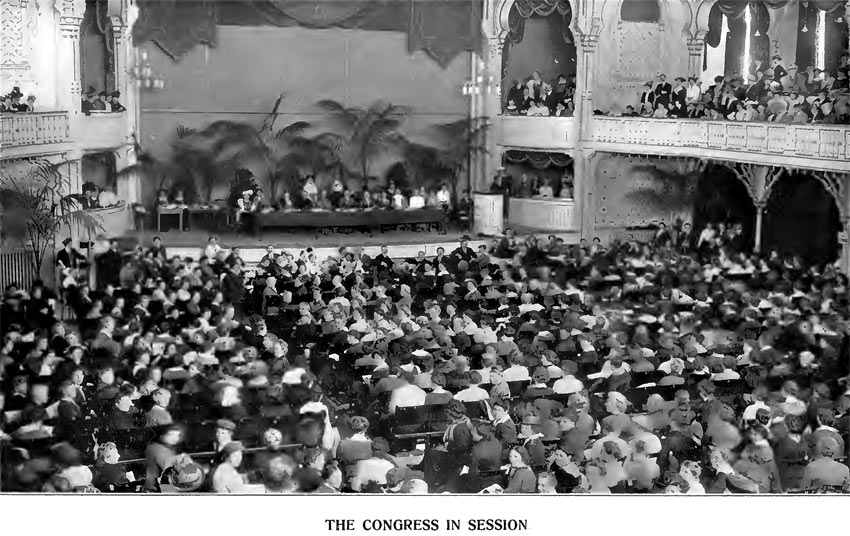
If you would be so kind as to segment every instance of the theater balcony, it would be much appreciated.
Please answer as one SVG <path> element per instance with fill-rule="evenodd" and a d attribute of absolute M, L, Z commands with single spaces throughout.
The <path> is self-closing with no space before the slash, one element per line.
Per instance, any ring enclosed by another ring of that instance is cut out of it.
<path fill-rule="evenodd" d="M 90 116 L 81 115 L 74 121 L 73 130 L 73 135 L 81 150 L 88 152 L 114 149 L 128 143 L 133 143 L 131 138 L 133 114 L 126 112 L 118 113 L 92 112 Z"/>
<path fill-rule="evenodd" d="M 71 141 L 69 123 L 69 115 L 67 111 L 53 111 L 51 112 L 4 114 L 0 115 L 0 158 L 6 159 L 30 156 L 36 154 L 54 153 L 66 150 Z"/>
<path fill-rule="evenodd" d="M 850 171 L 850 128 L 842 125 L 816 124 L 743 123 L 728 121 L 713 121 L 594 116 L 588 129 L 584 131 L 585 144 L 598 151 L 622 153 L 673 156 L 690 156 L 711 159 L 829 171 Z"/>
<path fill-rule="evenodd" d="M 576 119 L 572 117 L 534 117 L 502 115 L 497 118 L 497 134 L 498 144 L 507 149 L 521 149 L 560 152 L 566 152 L 576 149 Z"/>

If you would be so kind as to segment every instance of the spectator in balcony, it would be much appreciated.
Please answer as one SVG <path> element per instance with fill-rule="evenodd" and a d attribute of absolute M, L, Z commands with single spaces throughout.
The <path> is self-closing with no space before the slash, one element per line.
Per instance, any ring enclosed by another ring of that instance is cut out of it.
<path fill-rule="evenodd" d="M 719 75 L 714 78 L 714 84 L 710 86 L 706 91 L 704 95 L 704 99 L 709 102 L 714 102 L 716 105 L 721 96 L 723 91 L 724 81 L 724 77 Z"/>
<path fill-rule="evenodd" d="M 12 108 L 12 102 L 10 94 L 2 95 L 2 99 L 0 99 L 0 113 L 14 113 L 14 110 Z"/>
<path fill-rule="evenodd" d="M 833 85 L 833 91 L 846 92 L 850 86 L 850 82 L 849 84 L 848 81 L 847 71 L 843 69 L 839 69 L 836 75 L 836 79 Z"/>
<path fill-rule="evenodd" d="M 746 100 L 751 101 L 758 101 L 764 96 L 767 90 L 764 78 L 762 73 L 756 73 L 756 75 L 748 75 L 748 82 L 749 84 L 746 88 Z"/>
<path fill-rule="evenodd" d="M 664 102 L 657 102 L 656 105 L 657 106 L 655 110 L 652 114 L 651 118 L 664 119 L 669 116 L 669 111 L 666 106 Z"/>
<path fill-rule="evenodd" d="M 524 100 L 524 87 L 522 83 L 518 80 L 513 80 L 510 88 L 507 93 L 507 104 L 509 109 L 512 102 L 516 110 Z"/>
<path fill-rule="evenodd" d="M 798 84 L 798 69 L 795 63 L 788 66 L 788 70 L 785 75 L 777 79 L 782 86 L 783 91 L 798 90 L 798 92 L 800 88 Z"/>
<path fill-rule="evenodd" d="M 23 96 L 23 95 L 18 87 L 14 87 L 10 94 L 11 100 L 11 105 L 12 111 L 17 113 L 28 112 L 29 110 L 28 106 L 20 102 L 20 100 Z"/>
<path fill-rule="evenodd" d="M 83 185 L 83 193 L 82 208 L 86 210 L 95 209 L 100 208 L 99 198 L 99 194 L 97 186 L 90 182 L 88 182 Z"/>
<path fill-rule="evenodd" d="M 531 92 L 526 86 L 522 91 L 522 96 L 517 106 L 518 113 L 522 115 L 526 115 L 533 104 L 533 100 L 531 96 Z"/>
<path fill-rule="evenodd" d="M 688 117 L 692 119 L 702 119 L 706 117 L 707 113 L 707 106 L 714 106 L 710 102 L 706 104 L 699 102 L 699 103 L 688 105 Z"/>
<path fill-rule="evenodd" d="M 686 104 L 695 104 L 701 101 L 701 90 L 699 85 L 698 80 L 695 76 L 688 77 L 686 92 Z"/>
<path fill-rule="evenodd" d="M 652 88 L 653 84 L 651 81 L 644 83 L 644 90 L 641 95 L 639 105 L 640 114 L 645 114 L 654 110 L 655 98 L 655 94 Z"/>
<path fill-rule="evenodd" d="M 681 100 L 677 98 L 673 98 L 670 109 L 668 113 L 668 117 L 675 118 L 688 118 L 688 110 L 685 103 Z"/>
<path fill-rule="evenodd" d="M 771 69 L 773 72 L 773 79 L 781 82 L 781 79 L 787 75 L 788 71 L 783 67 L 782 62 L 782 57 L 779 55 L 774 55 L 771 59 Z"/>
<path fill-rule="evenodd" d="M 681 77 L 676 77 L 674 81 L 675 83 L 671 95 L 671 102 L 680 102 L 684 108 L 687 102 L 687 93 L 686 82 L 685 78 Z"/>
<path fill-rule="evenodd" d="M 639 115 L 637 111 L 635 111 L 634 107 L 630 105 L 628 105 L 625 112 L 623 113 L 623 117 L 638 117 Z"/>
<path fill-rule="evenodd" d="M 531 78 L 526 82 L 526 86 L 529 90 L 531 99 L 536 102 L 539 101 L 545 97 L 544 86 L 547 84 L 541 79 L 541 74 L 537 69 L 532 72 Z"/>
<path fill-rule="evenodd" d="M 666 75 L 662 73 L 658 75 L 659 82 L 654 89 L 655 97 L 655 106 L 663 105 L 666 110 L 668 108 L 671 100 L 672 92 L 672 85 L 666 81 Z"/>
<path fill-rule="evenodd" d="M 91 111 L 96 110 L 95 103 L 98 96 L 96 90 L 91 85 L 86 92 L 82 101 L 81 110 L 87 116 L 91 115 Z"/>
<path fill-rule="evenodd" d="M 521 173 L 520 183 L 517 188 L 514 195 L 519 198 L 528 198 L 532 197 L 534 191 L 534 187 L 533 183 L 527 173 Z"/>
<path fill-rule="evenodd" d="M 562 199 L 573 199 L 573 184 L 572 177 L 566 174 L 562 177 L 560 186 L 559 197 Z"/>
<path fill-rule="evenodd" d="M 734 94 L 734 91 L 732 87 L 728 86 L 724 89 L 717 106 L 718 112 L 725 117 L 727 117 L 738 110 L 738 103 L 739 101 Z"/>
<path fill-rule="evenodd" d="M 543 183 L 538 190 L 538 195 L 543 198 L 554 198 L 554 190 L 551 185 L 550 179 L 546 178 Z"/>
<path fill-rule="evenodd" d="M 97 98 L 93 102 L 93 109 L 99 111 L 109 111 L 107 104 L 105 100 L 108 94 L 106 91 L 102 91 L 97 94 Z"/>
<path fill-rule="evenodd" d="M 554 86 L 552 89 L 552 95 L 554 95 L 554 101 L 557 102 L 563 101 L 564 99 L 568 97 L 568 90 L 567 77 L 562 73 L 557 76 L 557 78 Z"/>
<path fill-rule="evenodd" d="M 574 113 L 574 106 L 572 98 L 566 96 L 563 101 L 556 103 L 556 109 L 554 115 L 560 117 L 572 117 Z"/>
<path fill-rule="evenodd" d="M 114 113 L 118 113 L 126 111 L 126 108 L 118 101 L 121 95 L 120 91 L 115 91 L 108 95 L 106 100 L 110 108 L 109 111 Z"/>
<path fill-rule="evenodd" d="M 549 116 L 550 112 L 546 104 L 544 99 L 540 99 L 531 102 L 526 112 L 526 116 L 544 117 Z"/>

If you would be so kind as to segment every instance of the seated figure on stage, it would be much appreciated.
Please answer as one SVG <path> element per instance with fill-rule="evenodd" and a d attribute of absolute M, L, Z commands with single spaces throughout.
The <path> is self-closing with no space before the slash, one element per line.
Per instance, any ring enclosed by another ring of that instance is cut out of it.
<path fill-rule="evenodd" d="M 303 188 L 303 193 L 304 199 L 307 203 L 309 208 L 316 208 L 319 203 L 319 191 L 313 176 L 307 176 Z"/>
<path fill-rule="evenodd" d="M 402 192 L 400 188 L 396 188 L 392 196 L 392 208 L 402 210 L 408 208 L 408 201 Z"/>
<path fill-rule="evenodd" d="M 257 211 L 257 205 L 256 205 L 253 197 L 254 193 L 252 190 L 246 190 L 242 192 L 242 197 L 237 202 L 237 207 L 236 216 L 237 222 L 241 223 L 244 219 L 244 216 Z"/>
<path fill-rule="evenodd" d="M 342 203 L 344 195 L 345 188 L 341 180 L 337 179 L 333 182 L 330 190 L 327 195 L 331 208 L 335 210 L 341 208 Z"/>
<path fill-rule="evenodd" d="M 426 200 L 426 195 L 424 186 L 419 188 L 419 189 L 414 191 L 409 200 L 409 208 L 413 209 L 417 209 L 424 208 Z"/>

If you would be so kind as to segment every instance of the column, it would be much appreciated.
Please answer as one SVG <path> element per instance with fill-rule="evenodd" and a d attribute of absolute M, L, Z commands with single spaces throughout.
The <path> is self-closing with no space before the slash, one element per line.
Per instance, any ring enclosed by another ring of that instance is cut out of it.
<path fill-rule="evenodd" d="M 688 75 L 700 76 L 703 70 L 703 58 L 705 50 L 705 43 L 704 39 L 696 38 L 688 38 L 687 45 L 689 54 L 688 69 Z"/>
<path fill-rule="evenodd" d="M 82 92 L 81 83 L 80 42 L 80 27 L 85 9 L 85 0 L 56 0 L 60 15 L 59 20 L 60 38 L 57 44 L 56 58 L 57 74 L 57 89 L 56 100 L 58 108 L 68 111 L 71 122 L 80 114 Z"/>
<path fill-rule="evenodd" d="M 754 204 L 756 212 L 756 220 L 753 252 L 757 253 L 761 253 L 762 232 L 764 211 L 766 210 L 766 202 L 755 202 Z"/>
<path fill-rule="evenodd" d="M 848 244 L 848 234 L 850 234 L 850 217 L 842 217 L 841 227 L 839 232 L 840 248 L 841 246 L 839 261 L 840 271 L 846 275 L 850 273 L 850 244 Z"/>
<path fill-rule="evenodd" d="M 486 71 L 493 79 L 492 91 L 482 96 L 481 103 L 480 116 L 488 118 L 490 127 L 485 132 L 488 154 L 482 155 L 483 167 L 481 179 L 483 181 L 475 186 L 481 191 L 488 191 L 492 179 L 501 163 L 501 155 L 497 142 L 500 138 L 499 130 L 501 126 L 500 119 L 502 111 L 502 53 L 504 41 L 498 38 L 492 38 L 488 40 L 488 49 L 485 53 L 484 58 L 486 65 Z"/>
<path fill-rule="evenodd" d="M 593 92 L 597 57 L 596 55 L 598 36 L 593 34 L 581 35 L 578 41 L 576 82 L 574 139 L 576 140 L 576 149 L 574 155 L 574 183 L 575 211 L 574 222 L 579 225 L 581 237 L 590 240 L 595 228 L 594 216 L 595 212 L 593 193 L 595 176 L 593 161 L 597 151 L 584 148 L 585 140 L 591 139 L 593 115 Z"/>
<path fill-rule="evenodd" d="M 583 148 L 574 153 L 574 184 L 575 214 L 572 222 L 580 229 L 580 237 L 591 240 L 595 231 L 595 199 L 596 163 L 597 151 L 590 149 Z"/>

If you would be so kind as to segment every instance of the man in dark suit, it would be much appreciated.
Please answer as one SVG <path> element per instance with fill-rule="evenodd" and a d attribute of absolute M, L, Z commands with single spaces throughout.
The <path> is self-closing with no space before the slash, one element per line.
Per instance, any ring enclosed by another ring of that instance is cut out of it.
<path fill-rule="evenodd" d="M 655 105 L 663 105 L 667 108 L 669 108 L 672 92 L 672 85 L 666 81 L 666 75 L 662 73 L 663 74 L 659 74 L 659 82 L 656 86 L 654 91 L 655 95 Z"/>
<path fill-rule="evenodd" d="M 98 256 L 96 260 L 97 264 L 97 283 L 100 288 L 104 288 L 108 284 L 115 286 L 121 285 L 119 277 L 122 261 L 121 253 L 118 250 L 118 242 L 114 239 L 110 241 L 110 249 Z"/>
<path fill-rule="evenodd" d="M 373 262 L 379 269 L 392 270 L 394 266 L 394 263 L 388 254 L 388 250 L 387 246 L 382 246 L 380 254 L 376 256 Z"/>

